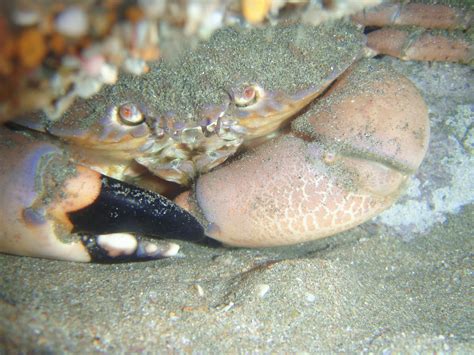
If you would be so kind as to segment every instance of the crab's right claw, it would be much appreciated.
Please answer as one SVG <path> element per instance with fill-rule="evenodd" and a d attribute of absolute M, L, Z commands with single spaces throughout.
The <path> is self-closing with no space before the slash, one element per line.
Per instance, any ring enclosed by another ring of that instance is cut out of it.
<path fill-rule="evenodd" d="M 357 226 L 392 205 L 405 189 L 409 176 L 416 172 L 426 154 L 430 132 L 427 107 L 414 85 L 405 78 L 382 63 L 371 61 L 361 61 L 342 75 L 317 103 L 312 105 L 292 123 L 290 133 L 250 150 L 240 158 L 198 178 L 193 192 L 185 192 L 176 198 L 177 203 L 203 217 L 207 223 L 209 236 L 228 245 L 250 247 L 266 247 L 294 244 L 326 237 Z"/>
<path fill-rule="evenodd" d="M 196 241 L 204 238 L 203 228 L 191 215 L 161 196 L 110 178 L 84 167 L 72 164 L 58 147 L 49 143 L 38 141 L 24 134 L 12 132 L 2 127 L 0 134 L 4 138 L 0 144 L 0 206 L 3 211 L 0 215 L 0 252 L 21 255 L 76 261 L 89 261 L 108 262 L 145 260 L 156 259 L 176 255 L 179 246 L 171 243 L 164 247 L 137 236 L 143 234 L 148 236 Z"/>

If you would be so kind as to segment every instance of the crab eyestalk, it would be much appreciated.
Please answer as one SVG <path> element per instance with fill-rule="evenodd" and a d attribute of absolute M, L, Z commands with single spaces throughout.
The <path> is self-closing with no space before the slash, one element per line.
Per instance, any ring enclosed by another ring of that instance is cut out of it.
<path fill-rule="evenodd" d="M 4 212 L 0 216 L 0 224 L 3 230 L 0 239 L 0 252 L 20 255 L 41 257 L 74 261 L 91 261 L 106 262 L 150 260 L 175 255 L 179 248 L 174 244 L 162 246 L 143 238 L 142 235 L 161 238 L 183 239 L 197 241 L 204 238 L 203 229 L 195 218 L 162 196 L 102 175 L 85 167 L 73 164 L 58 146 L 45 142 L 40 142 L 25 134 L 12 132 L 4 128 L 0 128 L 3 139 L 0 149 L 0 182 L 3 188 L 0 194 L 0 203 Z"/>

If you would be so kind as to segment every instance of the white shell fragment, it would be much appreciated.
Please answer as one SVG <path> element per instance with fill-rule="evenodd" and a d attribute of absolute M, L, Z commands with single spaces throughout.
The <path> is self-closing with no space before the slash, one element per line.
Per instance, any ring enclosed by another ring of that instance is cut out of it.
<path fill-rule="evenodd" d="M 204 297 L 205 293 L 203 288 L 198 284 L 196 284 L 195 287 L 197 293 L 199 297 Z"/>

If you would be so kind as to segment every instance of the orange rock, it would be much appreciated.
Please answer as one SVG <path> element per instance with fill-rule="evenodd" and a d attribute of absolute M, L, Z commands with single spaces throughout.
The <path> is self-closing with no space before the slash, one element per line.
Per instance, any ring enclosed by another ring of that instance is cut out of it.
<path fill-rule="evenodd" d="M 28 68 L 33 68 L 39 65 L 42 61 L 47 51 L 43 34 L 39 30 L 35 29 L 29 29 L 22 32 L 18 38 L 17 47 L 18 55 L 21 65 Z"/>
<path fill-rule="evenodd" d="M 137 51 L 137 56 L 143 60 L 147 61 L 151 61 L 156 60 L 160 58 L 160 51 L 158 47 L 153 46 L 149 46 L 146 48 L 144 48 Z"/>
<path fill-rule="evenodd" d="M 247 21 L 252 24 L 256 24 L 260 23 L 264 20 L 270 9 L 271 5 L 271 0 L 242 0 L 241 5 L 242 13 Z"/>
<path fill-rule="evenodd" d="M 64 38 L 61 34 L 57 33 L 53 33 L 50 39 L 49 44 L 50 49 L 57 55 L 62 54 L 65 52 L 66 48 L 66 42 Z"/>
<path fill-rule="evenodd" d="M 139 21 L 144 17 L 144 13 L 143 12 L 139 7 L 135 6 L 129 6 L 125 12 L 125 14 L 126 18 L 133 23 L 135 23 Z"/>
<path fill-rule="evenodd" d="M 0 43 L 0 75 L 8 75 L 12 72 L 13 68 L 13 60 L 12 58 L 14 54 L 15 48 L 14 38 L 9 36 L 4 38 Z"/>
<path fill-rule="evenodd" d="M 87 36 L 83 36 L 76 42 L 75 43 L 75 49 L 79 52 L 83 49 L 88 48 L 93 44 L 93 40 L 91 37 Z"/>
<path fill-rule="evenodd" d="M 12 62 L 6 58 L 4 56 L 0 55 L 0 75 L 8 75 L 12 73 L 13 67 Z"/>

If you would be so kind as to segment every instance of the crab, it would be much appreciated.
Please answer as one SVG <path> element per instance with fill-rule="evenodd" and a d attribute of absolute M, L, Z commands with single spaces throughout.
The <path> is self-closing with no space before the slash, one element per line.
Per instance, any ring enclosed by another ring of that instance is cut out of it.
<path fill-rule="evenodd" d="M 330 22 L 317 26 L 288 21 L 256 28 L 227 27 L 216 31 L 210 39 L 173 61 L 162 61 L 152 64 L 150 72 L 139 77 L 124 73 L 115 85 L 105 87 L 91 99 L 80 99 L 57 121 L 40 112 L 24 115 L 1 129 L 0 182 L 3 187 L 0 197 L 2 206 L 0 252 L 65 260 L 102 262 L 148 260 L 176 255 L 179 246 L 173 243 L 162 246 L 149 237 L 205 241 L 211 238 L 230 246 L 263 247 L 294 244 L 329 236 L 361 224 L 392 205 L 403 192 L 411 175 L 417 171 L 428 148 L 429 126 L 427 107 L 417 89 L 410 81 L 377 60 L 369 59 L 365 36 L 358 25 L 346 21 Z M 175 196 L 176 184 L 184 186 L 184 191 Z M 406 57 L 410 51 L 399 52 Z M 162 195 L 175 198 L 173 202 Z"/>

